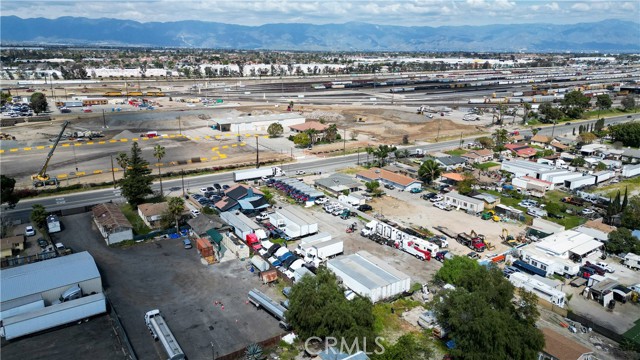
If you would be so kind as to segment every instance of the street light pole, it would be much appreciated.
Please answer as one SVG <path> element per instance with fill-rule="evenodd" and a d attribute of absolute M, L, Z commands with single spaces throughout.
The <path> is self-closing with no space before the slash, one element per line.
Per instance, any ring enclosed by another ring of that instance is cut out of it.
<path fill-rule="evenodd" d="M 115 173 L 114 168 L 113 155 L 110 155 L 111 163 L 111 170 L 113 181 L 114 189 L 118 188 L 117 187 L 116 184 Z"/>
<path fill-rule="evenodd" d="M 184 180 L 184 169 L 181 169 L 181 175 L 182 191 L 183 197 L 186 197 L 185 193 Z"/>

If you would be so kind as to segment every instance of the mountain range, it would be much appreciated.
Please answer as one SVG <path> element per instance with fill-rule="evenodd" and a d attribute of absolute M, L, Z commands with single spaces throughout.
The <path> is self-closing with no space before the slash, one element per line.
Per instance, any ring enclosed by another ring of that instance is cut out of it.
<path fill-rule="evenodd" d="M 143 23 L 135 21 L 104 18 L 61 17 L 56 19 L 36 18 L 25 19 L 14 16 L 1 16 L 0 21 L 0 40 L 4 46 L 12 44 L 35 45 L 74 45 L 206 48 L 250 50 L 344 51 L 414 51 L 539 52 L 640 52 L 640 24 L 631 21 L 607 20 L 598 22 L 557 25 L 544 23 L 473 26 L 444 26 L 440 27 L 418 26 L 405 27 L 353 22 L 338 24 L 317 25 L 301 23 L 286 23 L 246 26 L 212 22 L 197 21 L 151 22 Z"/>

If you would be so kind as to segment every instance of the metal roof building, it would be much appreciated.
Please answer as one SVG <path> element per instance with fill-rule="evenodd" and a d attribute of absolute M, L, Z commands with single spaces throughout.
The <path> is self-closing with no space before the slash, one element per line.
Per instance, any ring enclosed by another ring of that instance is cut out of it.
<path fill-rule="evenodd" d="M 234 232 L 237 236 L 243 240 L 246 240 L 246 236 L 249 234 L 255 233 L 255 231 L 262 228 L 254 221 L 238 211 L 239 212 L 224 212 L 220 214 L 221 219 L 234 228 Z"/>
<path fill-rule="evenodd" d="M 58 299 L 63 292 L 72 286 L 78 285 L 85 294 L 102 293 L 102 284 L 100 274 L 93 258 L 87 251 L 11 268 L 5 269 L 0 273 L 0 306 L 3 313 L 17 306 L 23 306 L 34 301 L 44 300 L 46 306 Z"/>
<path fill-rule="evenodd" d="M 246 131 L 266 132 L 269 125 L 273 123 L 280 123 L 285 128 L 290 126 L 305 123 L 305 117 L 295 112 L 289 112 L 289 113 L 248 116 L 243 116 L 232 118 L 214 120 L 217 129 L 223 132 L 234 132 L 234 133 Z"/>
<path fill-rule="evenodd" d="M 365 251 L 360 251 L 355 254 L 347 256 L 343 256 L 332 259 L 327 262 L 327 267 L 335 273 L 343 282 L 346 286 L 361 296 L 369 297 L 374 303 L 397 295 L 409 290 L 411 285 L 411 281 L 410 277 L 394 268 L 387 263 Z"/>

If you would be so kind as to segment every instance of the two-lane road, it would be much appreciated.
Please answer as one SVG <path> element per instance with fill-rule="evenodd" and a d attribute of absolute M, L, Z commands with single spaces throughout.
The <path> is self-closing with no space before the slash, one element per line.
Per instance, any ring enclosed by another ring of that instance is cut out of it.
<path fill-rule="evenodd" d="M 120 190 L 111 188 L 61 195 L 55 195 L 47 197 L 23 200 L 18 203 L 16 208 L 4 211 L 5 216 L 16 219 L 28 220 L 33 204 L 41 204 L 49 211 L 54 211 L 92 205 L 121 199 Z M 367 155 L 362 153 L 320 159 L 306 160 L 284 165 L 284 170 L 289 174 L 295 174 L 295 170 L 303 170 L 308 173 L 320 171 L 326 173 L 354 166 L 358 161 L 362 162 L 366 161 Z M 214 183 L 228 183 L 233 182 L 232 172 L 190 177 L 184 179 L 185 190 L 193 190 L 202 187 L 210 186 Z M 543 135 L 560 134 L 570 132 L 573 127 L 595 123 L 596 119 L 574 123 L 570 125 L 561 124 L 556 126 L 554 131 L 553 126 L 544 127 L 538 133 Z M 403 147 L 409 150 L 420 148 L 429 151 L 439 151 L 460 146 L 460 139 L 418 146 Z M 168 194 L 177 196 L 182 194 L 182 179 L 177 179 L 163 180 L 163 187 Z M 638 115 L 630 117 L 624 116 L 610 118 L 605 121 L 606 124 L 615 124 L 630 121 L 635 121 Z M 462 139 L 465 144 L 473 141 L 477 136 Z M 521 130 L 520 133 L 524 135 L 531 135 L 531 130 Z M 153 184 L 153 191 L 159 190 L 159 182 Z M 169 188 L 180 188 L 180 190 L 168 192 Z"/>

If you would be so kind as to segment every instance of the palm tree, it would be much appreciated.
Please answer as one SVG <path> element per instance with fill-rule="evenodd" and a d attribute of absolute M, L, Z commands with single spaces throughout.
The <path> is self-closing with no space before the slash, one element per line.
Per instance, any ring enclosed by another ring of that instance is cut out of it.
<path fill-rule="evenodd" d="M 155 145 L 154 150 L 154 157 L 157 159 L 158 163 L 159 163 L 161 159 L 166 155 L 166 152 L 164 147 L 158 144 L 159 145 Z M 160 193 L 162 197 L 163 195 L 163 188 L 161 174 L 161 168 L 160 164 L 159 164 L 157 164 L 158 168 L 160 183 Z"/>
<path fill-rule="evenodd" d="M 507 142 L 508 138 L 508 133 L 506 129 L 497 129 L 494 133 L 495 141 L 497 146 L 502 146 Z"/>
<path fill-rule="evenodd" d="M 116 160 L 119 166 L 123 169 L 123 173 L 126 173 L 127 168 L 129 163 L 129 159 L 127 154 L 125 152 L 121 152 L 117 154 Z"/>
<path fill-rule="evenodd" d="M 336 141 L 338 132 L 337 126 L 336 124 L 331 124 L 327 129 L 325 132 L 325 139 L 330 142 Z"/>
<path fill-rule="evenodd" d="M 170 197 L 168 201 L 168 212 L 170 216 L 174 219 L 176 226 L 176 231 L 179 232 L 179 220 L 182 215 L 184 211 L 184 200 L 180 197 Z"/>
<path fill-rule="evenodd" d="M 424 181 L 430 184 L 437 178 L 441 175 L 442 169 L 436 161 L 432 159 L 427 159 L 429 160 L 424 161 L 420 167 L 418 171 L 418 175 L 422 181 Z"/>
<path fill-rule="evenodd" d="M 398 147 L 386 145 L 379 145 L 378 148 L 374 148 L 372 153 L 374 157 L 378 158 L 378 164 L 380 167 L 384 167 L 386 160 L 390 153 L 396 152 L 397 148 Z"/>
<path fill-rule="evenodd" d="M 306 131 L 310 139 L 311 145 L 314 145 L 316 140 L 317 130 L 316 130 L 312 128 L 307 130 Z"/>

